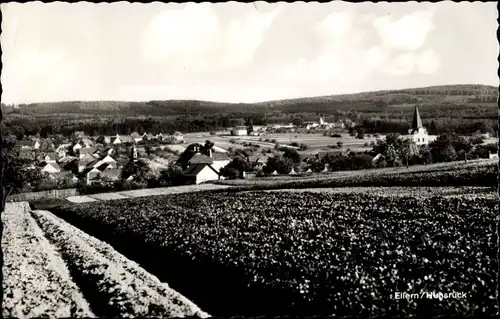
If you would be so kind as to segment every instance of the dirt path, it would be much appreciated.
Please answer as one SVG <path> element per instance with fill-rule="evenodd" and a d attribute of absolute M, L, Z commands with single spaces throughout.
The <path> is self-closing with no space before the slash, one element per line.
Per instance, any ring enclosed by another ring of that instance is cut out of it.
<path fill-rule="evenodd" d="M 52 318 L 109 316 L 116 317 L 177 317 L 196 316 L 205 318 L 209 316 L 193 303 L 143 269 L 137 264 L 117 252 L 109 245 L 83 232 L 47 211 L 31 211 L 27 202 L 8 203 L 2 217 L 4 225 L 4 234 L 2 238 L 2 247 L 4 254 L 3 279 L 4 298 L 2 306 L 2 316 L 23 318 L 30 317 L 48 317 Z"/>

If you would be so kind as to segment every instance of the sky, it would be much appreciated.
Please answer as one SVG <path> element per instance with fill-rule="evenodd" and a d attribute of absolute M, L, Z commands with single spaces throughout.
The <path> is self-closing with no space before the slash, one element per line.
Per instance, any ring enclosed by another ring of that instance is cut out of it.
<path fill-rule="evenodd" d="M 337 1 L 329 3 L 237 3 L 167 4 L 163 3 L 133 4 L 126 2 L 107 4 L 78 3 L 72 4 L 58 2 L 46 4 L 40 2 L 0 4 L 3 17 L 0 39 L 2 48 L 2 104 L 79 100 L 105 100 L 138 101 L 180 99 L 194 99 L 227 102 L 254 102 L 271 100 L 453 84 L 474 84 L 499 85 L 498 70 L 497 10 L 495 2 L 383 3 L 351 3 Z"/>

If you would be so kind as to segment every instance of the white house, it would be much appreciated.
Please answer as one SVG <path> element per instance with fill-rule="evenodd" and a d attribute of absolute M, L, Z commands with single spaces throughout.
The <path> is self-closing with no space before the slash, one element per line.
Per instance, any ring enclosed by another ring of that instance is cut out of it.
<path fill-rule="evenodd" d="M 498 153 L 489 153 L 489 159 L 498 159 L 499 157 L 498 158 Z"/>
<path fill-rule="evenodd" d="M 55 163 L 47 163 L 42 169 L 41 171 L 44 172 L 51 174 L 55 173 L 59 173 L 61 170 L 59 166 Z"/>
<path fill-rule="evenodd" d="M 114 167 L 116 167 L 116 161 L 109 155 L 106 156 L 106 157 L 101 160 L 96 162 L 93 166 L 95 168 L 100 166 L 104 164 L 113 164 Z"/>
<path fill-rule="evenodd" d="M 247 128 L 243 126 L 239 126 L 234 128 L 231 130 L 231 135 L 236 136 L 244 136 L 248 135 Z"/>
<path fill-rule="evenodd" d="M 97 168 L 94 168 L 88 172 L 87 175 L 87 185 L 89 185 L 93 183 L 91 182 L 97 181 L 101 173 Z"/>
<path fill-rule="evenodd" d="M 114 138 L 112 142 L 112 144 L 116 145 L 121 144 L 122 144 L 122 142 L 118 133 Z"/>
<path fill-rule="evenodd" d="M 162 141 L 164 139 L 164 135 L 160 132 L 161 133 L 158 133 L 155 137 L 157 140 Z"/>
<path fill-rule="evenodd" d="M 223 179 L 223 178 L 215 168 L 209 164 L 195 164 L 187 168 L 183 173 L 183 175 L 196 184 L 199 184 L 208 181 Z"/>
<path fill-rule="evenodd" d="M 429 136 L 426 129 L 423 127 L 421 119 L 419 114 L 418 107 L 419 106 L 415 106 L 414 115 L 412 125 L 408 135 L 402 135 L 401 138 L 413 140 L 416 145 L 428 145 L 429 141 Z"/>

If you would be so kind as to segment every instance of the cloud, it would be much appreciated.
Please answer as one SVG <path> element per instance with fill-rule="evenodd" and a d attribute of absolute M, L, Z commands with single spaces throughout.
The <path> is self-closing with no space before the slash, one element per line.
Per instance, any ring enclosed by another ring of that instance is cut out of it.
<path fill-rule="evenodd" d="M 216 42 L 219 29 L 218 20 L 215 12 L 210 3 L 195 4 L 190 3 L 183 9 L 169 9 L 162 12 L 153 18 L 142 39 L 142 52 L 143 56 L 146 60 L 173 59 L 188 59 L 196 56 L 202 51 L 207 51 L 215 40 Z"/>
<path fill-rule="evenodd" d="M 249 11 L 246 15 L 234 17 L 225 25 L 220 22 L 216 11 L 211 3 L 194 4 L 190 2 L 185 8 L 165 10 L 154 18 L 143 35 L 142 46 L 143 59 L 153 62 L 162 61 L 175 61 L 174 69 L 186 68 L 204 71 L 226 68 L 232 68 L 244 66 L 250 62 L 255 52 L 261 44 L 263 35 L 270 26 L 278 13 L 278 9 L 265 13 L 253 10 Z"/>
<path fill-rule="evenodd" d="M 353 15 L 346 12 L 333 12 L 328 15 L 318 24 L 317 29 L 327 37 L 341 37 L 347 35 L 352 25 L 353 19 Z"/>
<path fill-rule="evenodd" d="M 373 47 L 367 50 L 364 54 L 364 59 L 365 65 L 369 68 L 373 68 L 377 67 L 386 62 L 390 55 L 389 51 L 383 47 L 379 46 L 375 47 Z"/>
<path fill-rule="evenodd" d="M 385 63 L 380 63 L 379 68 L 385 73 L 395 76 L 406 76 L 417 73 L 428 75 L 436 73 L 440 66 L 440 60 L 439 55 L 432 50 L 426 50 L 420 53 L 414 52 L 402 53 L 393 58 L 387 58 Z"/>
<path fill-rule="evenodd" d="M 388 16 L 381 17 L 374 20 L 373 25 L 378 31 L 380 37 L 383 43 L 388 46 L 394 48 L 413 51 L 419 49 L 426 41 L 428 33 L 434 29 L 433 18 L 436 10 L 432 8 L 424 11 L 417 11 L 413 13 L 405 15 L 396 21 L 392 17 Z"/>
<path fill-rule="evenodd" d="M 390 75 L 396 76 L 400 76 L 409 75 L 414 71 L 417 58 L 417 55 L 414 53 L 403 53 L 390 60 L 383 69 L 384 72 Z"/>
<path fill-rule="evenodd" d="M 427 50 L 423 52 L 422 52 L 417 61 L 417 66 L 419 73 L 426 74 L 433 74 L 439 69 L 440 65 L 440 59 L 438 54 L 432 50 Z"/>

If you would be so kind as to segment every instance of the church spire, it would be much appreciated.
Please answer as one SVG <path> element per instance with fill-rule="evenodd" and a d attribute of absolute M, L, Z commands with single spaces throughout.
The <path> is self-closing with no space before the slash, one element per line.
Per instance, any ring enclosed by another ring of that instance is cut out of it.
<path fill-rule="evenodd" d="M 418 109 L 418 106 L 415 106 L 414 114 L 413 118 L 412 127 L 410 127 L 414 130 L 418 130 L 418 129 L 423 127 L 422 123 Z"/>

